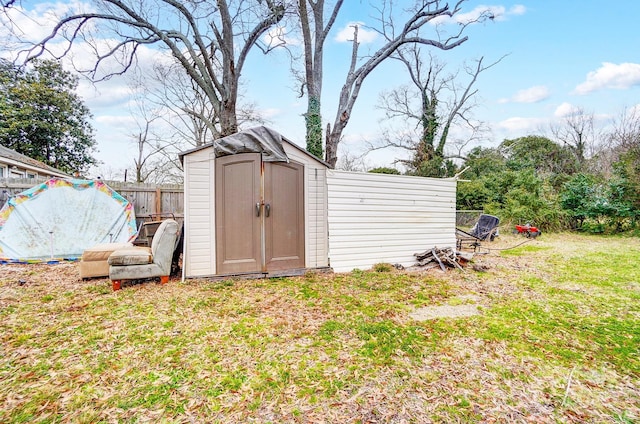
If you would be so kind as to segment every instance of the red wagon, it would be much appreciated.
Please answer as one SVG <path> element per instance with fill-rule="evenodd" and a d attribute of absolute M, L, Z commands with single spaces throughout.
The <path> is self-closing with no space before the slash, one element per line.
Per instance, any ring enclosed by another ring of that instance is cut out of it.
<path fill-rule="evenodd" d="M 528 224 L 522 225 L 515 225 L 515 232 L 516 232 L 525 236 L 528 238 L 536 238 L 539 234 L 540 236 L 541 232 L 538 228 L 527 223 Z"/>

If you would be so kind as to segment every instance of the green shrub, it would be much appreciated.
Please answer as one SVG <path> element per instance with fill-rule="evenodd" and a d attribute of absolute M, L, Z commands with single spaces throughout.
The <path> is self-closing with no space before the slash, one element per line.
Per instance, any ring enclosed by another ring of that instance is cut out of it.
<path fill-rule="evenodd" d="M 389 272 L 393 270 L 393 266 L 391 264 L 387 263 L 378 263 L 373 265 L 372 269 L 376 272 L 382 273 L 385 272 Z"/>
<path fill-rule="evenodd" d="M 401 173 L 397 169 L 388 167 L 378 167 L 372 169 L 367 172 L 371 173 L 388 174 L 395 175 L 400 175 Z"/>

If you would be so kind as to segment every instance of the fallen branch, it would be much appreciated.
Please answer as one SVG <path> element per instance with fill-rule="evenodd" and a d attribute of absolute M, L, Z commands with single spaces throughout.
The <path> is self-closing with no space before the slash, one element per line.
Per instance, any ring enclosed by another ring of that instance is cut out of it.
<path fill-rule="evenodd" d="M 431 252 L 433 256 L 437 261 L 442 271 L 446 271 L 446 269 L 440 258 L 438 256 L 436 252 L 435 248 L 431 250 Z"/>
<path fill-rule="evenodd" d="M 566 401 L 568 396 L 571 383 L 574 372 L 576 368 L 576 366 L 575 364 L 571 371 L 568 379 L 566 387 L 565 392 L 561 406 L 564 407 Z"/>
<path fill-rule="evenodd" d="M 463 266 L 462 266 L 470 261 L 472 257 L 468 254 L 460 256 L 453 249 L 449 248 L 440 249 L 440 248 L 435 247 L 421 253 L 414 253 L 417 260 L 416 266 L 426 269 L 434 268 L 439 266 L 442 271 L 446 271 L 447 268 L 456 268 L 464 271 Z"/>

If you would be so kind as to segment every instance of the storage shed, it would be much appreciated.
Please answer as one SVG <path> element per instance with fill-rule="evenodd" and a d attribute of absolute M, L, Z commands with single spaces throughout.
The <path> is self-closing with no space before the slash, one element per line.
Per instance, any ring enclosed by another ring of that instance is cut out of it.
<path fill-rule="evenodd" d="M 264 127 L 257 127 L 180 154 L 185 173 L 185 238 L 183 272 L 187 278 L 249 274 L 263 276 L 300 274 L 310 269 L 332 269 L 338 272 L 369 268 L 379 262 L 398 263 L 408 267 L 416 262 L 413 254 L 435 247 L 455 248 L 456 180 L 340 171 L 330 170 L 328 165 L 272 130 Z"/>
<path fill-rule="evenodd" d="M 184 192 L 185 208 L 183 272 L 186 278 L 249 274 L 262 275 L 281 275 L 301 273 L 308 269 L 328 269 L 327 186 L 326 179 L 327 165 L 323 162 L 269 128 L 257 127 L 215 141 L 180 154 L 185 174 Z"/>
<path fill-rule="evenodd" d="M 455 228 L 456 222 L 456 180 L 452 178 L 447 179 L 368 173 L 349 172 L 329 170 L 327 178 L 328 188 L 328 198 L 329 254 L 331 266 L 336 272 L 346 272 L 356 268 L 367 269 L 378 263 L 400 264 L 404 266 L 414 265 L 416 260 L 413 254 L 435 247 L 446 248 L 456 248 Z"/>

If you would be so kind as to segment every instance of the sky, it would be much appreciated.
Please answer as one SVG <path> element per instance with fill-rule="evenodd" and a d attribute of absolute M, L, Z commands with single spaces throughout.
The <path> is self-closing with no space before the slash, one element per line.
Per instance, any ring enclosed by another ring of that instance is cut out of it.
<path fill-rule="evenodd" d="M 640 107 L 640 32 L 636 28 L 640 2 L 629 0 L 606 2 L 591 0 L 558 0 L 480 1 L 470 0 L 463 4 L 462 18 L 482 9 L 490 8 L 496 19 L 468 27 L 466 33 L 469 39 L 459 47 L 447 51 L 431 50 L 453 72 L 481 57 L 488 63 L 501 61 L 480 75 L 475 86 L 478 90 L 477 105 L 473 110 L 473 118 L 483 122 L 489 131 L 469 146 L 493 147 L 506 139 L 547 132 L 552 124 L 559 122 L 577 108 L 593 114 L 599 126 L 605 127 L 626 109 Z M 290 58 L 282 51 L 265 56 L 256 51 L 250 55 L 243 73 L 243 91 L 246 99 L 253 102 L 271 127 L 303 147 L 305 99 L 299 97 L 299 88 L 290 74 Z M 115 173 L 131 164 L 136 151 L 132 136 L 136 131 L 136 122 L 132 115 L 132 94 L 126 78 L 113 78 L 108 81 L 92 84 L 81 80 L 79 91 L 92 113 L 98 147 L 96 156 L 103 164 L 92 171 L 93 175 Z M 407 75 L 396 61 L 378 67 L 365 81 L 341 143 L 339 154 L 364 155 L 369 143 L 376 143 L 389 123 L 384 121 L 384 112 L 379 107 L 381 94 L 407 83 Z M 347 0 L 327 41 L 323 93 L 323 123 L 333 122 L 338 95 L 344 80 L 350 53 L 348 29 L 356 22 L 360 23 L 361 54 L 375 47 L 380 41 L 366 26 L 375 24 L 366 1 Z M 23 2 L 23 13 L 13 17 L 15 23 L 23 32 L 23 38 L 35 39 L 46 35 L 51 16 L 60 13 L 69 7 L 82 7 L 82 0 L 70 2 Z M 363 156 L 366 166 L 393 166 L 394 160 L 407 153 L 386 149 Z M 91 61 L 87 50 L 78 45 L 74 51 L 76 62 Z M 142 49 L 142 61 L 159 56 L 151 49 Z M 9 58 L 16 53 L 6 44 L 0 54 Z M 451 29 L 455 23 L 440 22 Z M 8 31 L 5 24 L 0 31 Z"/>

